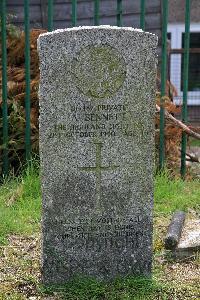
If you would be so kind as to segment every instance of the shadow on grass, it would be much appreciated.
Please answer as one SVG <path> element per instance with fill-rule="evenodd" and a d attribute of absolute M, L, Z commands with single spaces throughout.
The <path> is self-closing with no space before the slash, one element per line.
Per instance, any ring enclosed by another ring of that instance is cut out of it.
<path fill-rule="evenodd" d="M 109 282 L 98 281 L 94 279 L 90 278 L 81 278 L 79 277 L 72 280 L 63 285 L 44 285 L 40 287 L 40 292 L 44 295 L 55 296 L 59 296 L 59 299 L 76 300 L 97 300 L 95 299 L 104 300 L 124 300 L 128 299 L 141 300 L 145 300 L 156 299 L 165 300 L 167 295 L 161 286 L 153 280 L 148 278 L 140 277 L 133 277 L 119 278 Z"/>

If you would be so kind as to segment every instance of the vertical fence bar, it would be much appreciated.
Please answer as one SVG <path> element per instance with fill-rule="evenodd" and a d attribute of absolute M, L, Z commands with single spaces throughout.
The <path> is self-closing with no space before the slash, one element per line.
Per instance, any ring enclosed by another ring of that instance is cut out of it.
<path fill-rule="evenodd" d="M 117 26 L 120 26 L 121 28 L 122 24 L 122 0 L 117 0 Z"/>
<path fill-rule="evenodd" d="M 6 35 L 6 0 L 2 0 L 1 5 L 1 36 L 2 42 L 1 40 L 2 52 L 2 56 L 1 60 L 2 66 L 2 101 L 3 101 L 2 105 L 3 125 L 3 158 L 2 156 L 3 162 L 3 168 L 2 172 L 5 177 L 8 173 L 8 117 L 7 96 L 7 56 Z"/>
<path fill-rule="evenodd" d="M 24 3 L 24 8 L 25 28 L 25 81 L 26 85 L 25 90 L 25 113 L 26 119 L 25 138 L 25 145 L 26 159 L 30 161 L 31 145 L 31 136 L 30 117 L 30 35 L 29 6 L 29 0 L 25 0 Z"/>
<path fill-rule="evenodd" d="M 164 102 L 165 90 L 166 86 L 167 74 L 167 32 L 168 12 L 168 0 L 162 0 L 162 28 L 162 53 L 161 60 L 162 58 L 161 65 L 161 97 L 160 118 L 160 131 L 159 152 L 159 167 L 160 171 L 162 169 L 164 165 L 165 153 L 165 146 L 164 131 L 165 119 L 164 114 L 165 116 Z"/>
<path fill-rule="evenodd" d="M 145 30 L 145 8 L 146 0 L 140 0 L 140 28 L 143 30 Z"/>
<path fill-rule="evenodd" d="M 190 0 L 186 0 L 185 3 L 185 26 L 184 47 L 184 52 L 183 73 L 183 96 L 182 117 L 182 121 L 183 123 L 187 123 L 187 101 L 188 83 L 188 79 L 189 61 L 189 57 L 190 37 Z M 183 132 L 182 135 L 181 156 L 181 176 L 184 180 L 185 177 L 186 171 L 186 152 L 187 140 L 187 136 L 185 132 Z"/>
<path fill-rule="evenodd" d="M 48 10 L 47 8 L 48 14 L 48 31 L 52 31 L 53 29 L 53 0 L 48 0 Z"/>
<path fill-rule="evenodd" d="M 99 25 L 99 0 L 94 0 L 94 25 L 97 26 Z"/>
<path fill-rule="evenodd" d="M 72 26 L 75 27 L 77 23 L 77 0 L 72 0 Z"/>

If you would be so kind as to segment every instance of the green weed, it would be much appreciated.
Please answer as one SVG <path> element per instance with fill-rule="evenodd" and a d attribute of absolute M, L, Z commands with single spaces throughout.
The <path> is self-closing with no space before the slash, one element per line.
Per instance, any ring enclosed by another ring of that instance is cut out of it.
<path fill-rule="evenodd" d="M 125 300 L 131 299 L 138 300 L 157 299 L 153 297 L 155 294 L 163 289 L 157 283 L 152 280 L 147 278 L 137 277 L 126 277 L 124 278 L 119 278 L 115 280 L 108 283 L 103 282 L 90 278 L 75 278 L 64 285 L 56 287 L 56 286 L 43 287 L 40 292 L 50 295 L 59 295 L 60 299 L 76 300 L 75 299 L 81 300 L 85 300 L 89 299 L 94 300 L 98 299 L 115 300 Z M 163 297 L 159 299 L 164 299 Z"/>
<path fill-rule="evenodd" d="M 0 188 L 0 242 L 6 242 L 5 237 L 9 234 L 30 234 L 39 229 L 40 225 L 41 205 L 40 181 L 39 178 L 39 167 L 37 161 L 31 161 L 26 169 L 20 177 L 14 178 L 6 179 L 4 183 Z"/>
<path fill-rule="evenodd" d="M 196 210 L 200 209 L 200 201 L 199 203 L 200 195 L 200 180 L 183 181 L 183 180 L 179 178 L 175 179 L 172 179 L 167 171 L 165 171 L 160 174 L 156 175 L 155 179 L 154 194 L 154 206 L 155 214 L 169 214 L 177 210 L 182 210 L 187 211 L 188 208 L 192 208 Z"/>

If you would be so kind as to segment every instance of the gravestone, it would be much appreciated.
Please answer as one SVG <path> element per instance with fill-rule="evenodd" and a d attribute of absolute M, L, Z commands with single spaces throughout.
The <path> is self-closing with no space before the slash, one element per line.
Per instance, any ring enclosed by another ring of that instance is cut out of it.
<path fill-rule="evenodd" d="M 42 174 L 43 218 L 43 241 L 42 270 L 44 283 L 63 283 L 74 276 L 90 276 L 104 280 L 127 275 L 150 275 L 152 256 L 152 226 L 154 147 L 155 82 L 156 74 L 156 55 L 157 37 L 152 34 L 130 28 L 122 28 L 107 26 L 83 27 L 60 30 L 40 35 L 38 42 L 41 75 L 40 86 L 40 150 Z"/>

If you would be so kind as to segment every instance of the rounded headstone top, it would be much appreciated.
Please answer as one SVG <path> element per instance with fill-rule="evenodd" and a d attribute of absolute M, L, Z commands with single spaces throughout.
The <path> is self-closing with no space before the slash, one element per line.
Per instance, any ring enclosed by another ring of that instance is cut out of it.
<path fill-rule="evenodd" d="M 91 31 L 102 30 L 112 30 L 134 32 L 146 34 L 153 36 L 157 38 L 157 37 L 155 34 L 144 31 L 141 29 L 129 27 L 122 27 L 107 25 L 100 25 L 98 26 L 82 26 L 69 28 L 63 29 L 58 29 L 50 32 L 44 33 L 39 36 L 39 40 L 41 36 L 42 37 L 49 36 L 51 35 L 63 33 L 68 32 L 84 31 L 93 30 Z"/>

